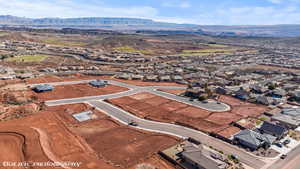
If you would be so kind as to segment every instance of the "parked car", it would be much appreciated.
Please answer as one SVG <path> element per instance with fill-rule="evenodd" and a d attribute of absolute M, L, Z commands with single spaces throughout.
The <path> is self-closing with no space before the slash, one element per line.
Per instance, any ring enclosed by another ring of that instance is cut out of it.
<path fill-rule="evenodd" d="M 286 139 L 283 143 L 285 145 L 289 144 L 291 141 L 290 139 Z"/>
<path fill-rule="evenodd" d="M 282 148 L 283 147 L 281 143 L 275 143 L 276 146 Z"/>
<path fill-rule="evenodd" d="M 287 156 L 288 155 L 284 154 L 280 156 L 281 159 L 285 159 Z"/>
<path fill-rule="evenodd" d="M 128 123 L 128 125 L 133 126 L 138 126 L 137 122 L 131 121 L 132 122 Z"/>
<path fill-rule="evenodd" d="M 202 101 L 202 103 L 206 103 L 205 104 L 209 102 L 207 100 L 203 100 L 205 101 Z"/>

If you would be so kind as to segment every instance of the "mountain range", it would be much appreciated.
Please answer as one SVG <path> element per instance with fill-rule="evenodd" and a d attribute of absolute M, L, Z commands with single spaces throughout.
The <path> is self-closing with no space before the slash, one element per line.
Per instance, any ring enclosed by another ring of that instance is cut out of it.
<path fill-rule="evenodd" d="M 190 33 L 201 34 L 217 36 L 244 37 L 295 37 L 300 36 L 300 25 L 297 24 L 293 25 L 238 25 L 234 26 L 216 25 L 206 25 L 184 24 L 169 23 L 163 22 L 158 22 L 150 19 L 130 18 L 120 18 L 98 17 L 72 18 L 32 18 L 20 17 L 8 15 L 0 15 L 0 26 L 5 27 L 16 27 L 61 29 L 64 28 L 89 29 L 101 29 L 117 31 L 141 32 L 155 34 L 181 33 L 179 34 Z"/>

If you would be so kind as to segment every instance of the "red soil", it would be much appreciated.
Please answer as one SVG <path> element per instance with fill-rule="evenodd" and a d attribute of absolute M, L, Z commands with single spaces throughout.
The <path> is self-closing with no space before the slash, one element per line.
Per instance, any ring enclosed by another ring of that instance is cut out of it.
<path fill-rule="evenodd" d="M 209 132 L 219 130 L 227 127 L 227 123 L 226 126 L 203 119 L 211 114 L 210 112 L 205 110 L 171 100 L 163 97 L 157 96 L 153 97 L 153 94 L 148 94 L 142 93 L 140 94 L 136 94 L 132 96 L 128 96 L 132 99 L 129 101 L 134 103 L 130 104 L 123 104 L 120 100 L 124 99 L 124 102 L 128 97 L 113 99 L 107 101 L 118 106 L 125 110 L 134 114 L 140 117 L 156 121 L 171 123 L 179 123 L 183 125 L 198 129 L 205 132 Z M 138 100 L 133 98 L 138 98 Z"/>
<path fill-rule="evenodd" d="M 90 80 L 97 79 L 102 76 L 87 76 L 79 74 L 73 74 L 75 75 L 63 76 L 47 75 L 34 78 L 28 79 L 26 79 L 26 82 L 29 84 L 48 83 L 55 82 L 71 81 L 86 80 Z"/>
<path fill-rule="evenodd" d="M 174 113 L 178 113 L 184 115 L 188 117 L 195 118 L 205 118 L 207 117 L 212 113 L 206 110 L 201 109 L 193 107 L 190 106 L 190 107 L 185 108 L 177 111 Z"/>
<path fill-rule="evenodd" d="M 268 107 L 260 105 L 250 103 L 242 101 L 238 99 L 228 96 L 221 95 L 218 99 L 221 102 L 223 102 L 230 105 L 232 110 L 230 111 L 235 114 L 236 114 L 245 118 L 250 117 L 257 117 L 259 116 L 266 111 L 268 111 Z"/>
<path fill-rule="evenodd" d="M 111 85 L 109 85 L 103 88 L 95 88 L 88 84 L 77 84 L 73 85 L 69 85 L 55 86 L 54 90 L 52 91 L 40 93 L 35 94 L 40 101 L 54 100 L 70 98 L 75 98 L 80 97 L 91 96 L 104 95 L 109 94 L 116 93 L 128 90 L 128 89 L 122 87 Z M 33 94 L 33 91 L 29 91 L 32 92 Z"/>
<path fill-rule="evenodd" d="M 111 166 L 119 166 L 122 168 L 130 168 L 146 161 L 152 164 L 152 160 L 149 160 L 150 157 L 157 156 L 157 152 L 175 144 L 180 140 L 161 134 L 155 134 L 148 132 L 133 129 L 123 125 L 115 121 L 98 111 L 93 110 L 99 117 L 98 119 L 81 123 L 73 123 L 67 120 L 63 120 L 71 131 L 81 137 L 100 160 Z M 84 111 L 91 110 L 90 106 L 83 104 L 73 104 L 71 105 L 66 105 L 50 107 L 47 108 L 48 111 L 56 111 L 62 119 L 68 119 L 71 114 Z M 160 165 L 154 165 L 156 166 L 167 165 L 158 159 L 154 162 Z M 169 168 L 173 168 L 170 164 Z"/>
<path fill-rule="evenodd" d="M 25 139 L 23 136 L 16 133 L 0 133 L 0 141 L 1 151 L 0 158 L 0 162 L 22 162 L 25 160 L 24 154 L 22 150 L 25 148 Z M 22 168 L 24 167 L 11 166 L 6 168 L 11 168 L 13 169 L 18 168 Z M 0 165 L 1 166 L 2 163 Z"/>
<path fill-rule="evenodd" d="M 140 93 L 133 95 L 114 99 L 106 100 L 109 102 L 137 116 L 151 120 L 170 123 L 175 123 L 200 130 L 209 133 L 216 133 L 221 131 L 229 127 L 231 123 L 239 120 L 246 117 L 256 117 L 262 114 L 267 109 L 266 107 L 244 102 L 231 97 L 226 96 L 222 96 L 218 99 L 223 102 L 223 101 L 231 106 L 232 110 L 227 112 L 212 112 L 192 106 L 165 98 L 148 93 Z"/>
<path fill-rule="evenodd" d="M 238 133 L 240 130 L 239 128 L 232 126 L 229 127 L 217 133 L 218 135 L 223 137 L 224 138 L 229 138 L 233 136 L 233 135 Z"/>
<path fill-rule="evenodd" d="M 172 94 L 177 95 L 179 95 L 185 92 L 185 89 L 159 89 L 159 91 L 161 91 Z"/>
<path fill-rule="evenodd" d="M 224 125 L 229 124 L 232 122 L 237 121 L 241 119 L 242 119 L 242 117 L 233 113 L 227 112 L 224 112 L 220 113 L 214 113 L 207 118 L 205 119 L 208 121 L 210 121 L 220 125 Z"/>
<path fill-rule="evenodd" d="M 93 156 L 93 152 L 82 143 L 79 138 L 72 134 L 64 125 L 60 120 L 58 116 L 53 113 L 39 113 L 41 114 L 34 115 L 17 120 L 13 120 L 5 122 L 0 123 L 0 132 L 3 133 L 11 132 L 18 133 L 18 135 L 23 135 L 25 138 L 26 148 L 24 153 L 26 154 L 26 161 L 39 162 L 45 162 L 53 160 L 64 161 L 69 161 L 82 162 L 79 168 L 92 169 L 113 169 L 113 166 L 107 165 L 104 161 L 98 160 Z M 11 143 L 1 142 L 0 144 L 8 144 L 6 145 L 10 152 L 5 155 L 9 158 L 15 158 L 11 160 L 19 160 L 22 156 L 20 148 L 21 141 L 17 142 L 10 138 Z M 46 166 L 42 168 L 49 169 L 54 167 L 46 167 Z M 99 164 L 92 167 L 92 163 Z M 38 130 L 41 132 L 37 132 L 37 130 L 33 130 L 33 128 Z M 16 148 L 11 148 L 10 144 Z"/>

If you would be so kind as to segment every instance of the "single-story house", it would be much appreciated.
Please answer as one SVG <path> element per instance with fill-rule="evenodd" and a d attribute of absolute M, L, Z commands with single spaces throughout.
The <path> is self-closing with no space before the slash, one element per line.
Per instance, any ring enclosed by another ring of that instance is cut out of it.
<path fill-rule="evenodd" d="M 240 145 L 250 149 L 252 151 L 254 151 L 260 148 L 268 148 L 276 139 L 276 137 L 269 135 L 261 134 L 257 132 L 251 130 L 245 129 L 247 130 L 243 130 L 234 136 L 234 142 L 240 144 Z"/>
<path fill-rule="evenodd" d="M 287 95 L 285 94 L 287 94 L 285 90 L 281 89 L 276 89 L 274 90 L 269 92 L 267 95 L 275 98 L 281 98 L 285 96 Z"/>
<path fill-rule="evenodd" d="M 273 103 L 273 99 L 265 96 L 260 95 L 256 97 L 256 102 L 260 104 L 267 105 L 271 105 Z"/>
<path fill-rule="evenodd" d="M 165 76 L 161 76 L 160 75 L 159 80 L 162 81 L 168 82 L 172 80 L 170 76 L 168 75 L 163 75 Z"/>
<path fill-rule="evenodd" d="M 216 93 L 219 94 L 224 95 L 228 94 L 228 92 L 225 88 L 221 87 L 217 87 L 215 90 Z"/>
<path fill-rule="evenodd" d="M 247 100 L 251 97 L 250 96 L 249 92 L 248 92 L 242 88 L 239 89 L 239 90 L 234 93 L 236 98 L 238 98 L 242 100 Z"/>
<path fill-rule="evenodd" d="M 143 81 L 158 81 L 158 76 L 156 75 L 148 75 L 144 77 Z"/>
<path fill-rule="evenodd" d="M 266 93 L 268 89 L 262 86 L 258 85 L 251 85 L 250 87 L 250 91 L 254 93 L 261 94 L 265 93 L 265 91 Z"/>
<path fill-rule="evenodd" d="M 298 91 L 294 91 L 292 94 L 292 98 L 296 101 L 300 101 L 300 90 L 296 90 Z"/>
<path fill-rule="evenodd" d="M 89 82 L 90 85 L 94 87 L 100 88 L 101 87 L 105 87 L 107 84 L 107 82 L 102 80 L 96 80 Z"/>
<path fill-rule="evenodd" d="M 44 92 L 51 91 L 55 88 L 51 85 L 47 84 L 40 84 L 42 85 L 38 85 L 33 88 L 34 91 L 39 93 Z"/>
<path fill-rule="evenodd" d="M 277 139 L 281 139 L 282 138 L 287 134 L 288 130 L 284 127 L 267 121 L 265 121 L 259 129 L 259 130 L 261 133 L 265 133 L 273 136 L 277 138 Z"/>
<path fill-rule="evenodd" d="M 280 113 L 282 114 L 275 115 L 270 119 L 273 121 L 277 121 L 281 123 L 284 126 L 288 128 L 293 128 L 291 129 L 297 128 L 300 124 L 300 108 L 285 108 L 287 109 L 282 109 L 284 110 Z"/>
<path fill-rule="evenodd" d="M 227 165 L 226 163 L 220 160 L 222 157 L 218 157 L 218 155 L 217 153 L 209 152 L 206 150 L 200 145 L 195 145 L 191 143 L 188 143 L 183 146 L 183 152 L 181 152 L 181 158 L 186 162 L 193 166 L 196 169 L 225 169 Z"/>
<path fill-rule="evenodd" d="M 117 76 L 118 79 L 122 79 L 126 80 L 130 79 L 130 75 L 126 73 L 118 75 Z"/>
<path fill-rule="evenodd" d="M 143 75 L 137 75 L 135 74 L 131 76 L 131 80 L 143 80 Z"/>

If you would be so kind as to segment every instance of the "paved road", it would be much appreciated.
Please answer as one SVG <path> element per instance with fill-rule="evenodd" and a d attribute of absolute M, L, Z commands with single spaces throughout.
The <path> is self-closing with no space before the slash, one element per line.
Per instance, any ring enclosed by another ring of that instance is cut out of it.
<path fill-rule="evenodd" d="M 124 124 L 128 124 L 129 122 L 133 121 L 137 122 L 139 128 L 146 130 L 163 133 L 183 138 L 186 138 L 190 137 L 200 141 L 204 144 L 209 146 L 213 146 L 213 147 L 223 151 L 227 154 L 233 154 L 238 156 L 242 162 L 256 169 L 259 169 L 266 164 L 258 158 L 253 156 L 246 152 L 242 151 L 237 147 L 224 142 L 218 139 L 209 136 L 199 131 L 177 125 L 165 123 L 156 122 L 143 119 L 137 117 L 119 108 L 105 102 L 101 101 L 89 101 L 88 104 L 104 112 L 108 115 Z"/>
<path fill-rule="evenodd" d="M 269 167 L 268 169 L 300 169 L 300 146 L 298 146 L 290 152 L 288 153 L 286 159 L 282 160 L 283 159 L 280 159 Z"/>
<path fill-rule="evenodd" d="M 184 89 L 187 87 L 169 86 L 153 86 L 141 87 L 120 82 L 111 80 L 107 80 L 109 84 L 110 84 L 119 86 L 130 89 L 127 91 L 113 94 L 97 96 L 80 97 L 80 98 L 65 99 L 49 101 L 46 101 L 46 104 L 50 106 L 60 105 L 67 104 L 72 104 L 84 102 L 94 100 L 102 100 L 115 98 L 127 96 L 138 93 L 143 92 L 147 92 L 180 102 L 197 107 L 210 111 L 215 112 L 220 112 L 229 111 L 231 107 L 223 103 L 219 103 L 215 101 L 209 101 L 208 103 L 204 103 L 197 101 L 191 101 L 187 98 L 182 97 L 171 94 L 164 92 L 156 90 L 159 89 Z M 47 83 L 54 86 L 75 84 L 86 83 L 87 83 L 93 80 L 83 80 L 79 81 L 73 81 L 61 82 Z M 38 84 L 34 84 L 31 86 L 35 86 Z M 45 83 L 40 83 L 43 84 Z"/>
<path fill-rule="evenodd" d="M 192 104 L 193 105 L 204 109 L 209 108 L 210 111 L 227 111 L 228 106 L 224 104 L 217 104 L 216 102 L 212 102 L 205 104 L 198 102 L 191 102 L 187 99 L 160 91 L 156 90 L 160 88 L 169 89 L 178 89 L 182 87 L 161 86 L 141 87 L 136 86 L 114 81 L 109 81 L 108 83 L 120 86 L 129 88 L 129 90 L 124 92 L 106 95 L 78 98 L 57 100 L 53 101 L 48 101 L 45 103 L 49 106 L 52 106 L 66 104 L 80 103 L 85 102 L 101 110 L 106 113 L 110 116 L 116 119 L 125 124 L 133 120 L 137 122 L 139 128 L 146 130 L 154 131 L 172 135 L 184 138 L 191 137 L 198 140 L 207 145 L 209 145 L 223 151 L 228 154 L 233 154 L 238 156 L 242 162 L 256 169 L 259 169 L 266 164 L 257 157 L 254 156 L 242 150 L 237 147 L 214 138 L 207 135 L 199 131 L 187 128 L 182 126 L 145 120 L 137 117 L 131 114 L 112 105 L 102 101 L 101 100 L 120 97 L 126 96 L 141 92 L 148 92 L 188 104 Z M 51 85 L 58 85 L 74 83 L 79 83 L 77 82 L 58 82 Z"/>

